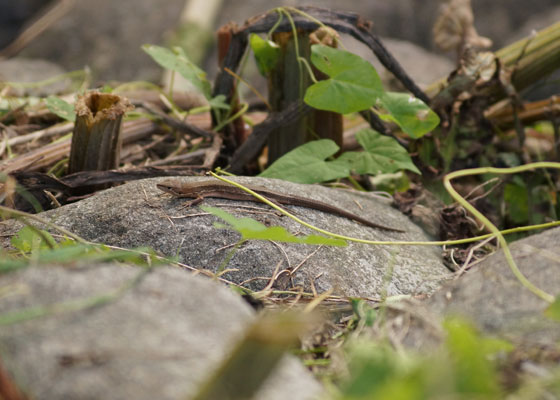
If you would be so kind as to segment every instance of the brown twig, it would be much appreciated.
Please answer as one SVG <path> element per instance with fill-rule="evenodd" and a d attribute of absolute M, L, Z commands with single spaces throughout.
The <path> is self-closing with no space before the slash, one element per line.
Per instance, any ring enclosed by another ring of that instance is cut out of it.
<path fill-rule="evenodd" d="M 186 122 L 180 121 L 169 116 L 159 109 L 155 105 L 148 102 L 142 101 L 133 101 L 132 104 L 136 107 L 141 107 L 149 113 L 155 116 L 164 123 L 176 130 L 196 136 L 200 136 L 208 138 L 213 136 L 213 133 L 209 132 L 194 125 Z"/>
<path fill-rule="evenodd" d="M 0 171 L 8 174 L 13 172 L 22 170 L 31 171 L 38 171 L 68 156 L 70 149 L 70 140 L 69 138 L 62 141 L 53 143 L 28 152 L 22 155 L 0 163 Z M 151 121 L 146 119 L 140 119 L 138 120 L 125 122 L 123 126 L 123 144 L 131 143 L 139 139 L 158 131 L 159 127 Z M 72 131 L 73 125 L 69 127 Z"/>
<path fill-rule="evenodd" d="M 215 134 L 213 140 L 211 147 L 205 150 L 205 159 L 203 163 L 203 167 L 211 170 L 214 165 L 220 154 L 223 141 L 222 137 L 218 134 Z"/>
<path fill-rule="evenodd" d="M 280 113 L 271 113 L 266 120 L 256 126 L 252 133 L 244 143 L 235 151 L 230 164 L 230 169 L 232 173 L 239 173 L 247 163 L 256 158 L 263 148 L 270 133 L 279 127 L 287 126 L 302 116 L 310 112 L 312 108 L 300 101 L 293 103 Z"/>

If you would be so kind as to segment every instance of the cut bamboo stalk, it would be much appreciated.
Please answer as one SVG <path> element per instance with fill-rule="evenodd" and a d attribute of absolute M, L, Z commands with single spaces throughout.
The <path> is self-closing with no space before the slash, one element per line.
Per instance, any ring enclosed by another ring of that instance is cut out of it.
<path fill-rule="evenodd" d="M 68 156 L 71 147 L 70 138 L 50 144 L 47 144 L 39 148 L 24 153 L 13 158 L 0 163 L 0 172 L 7 174 L 17 171 L 24 170 L 30 172 L 41 171 Z M 131 144 L 154 133 L 160 132 L 162 130 L 157 124 L 150 120 L 146 119 L 136 119 L 138 120 L 127 121 L 123 123 L 123 130 L 122 135 L 123 145 Z M 189 122 L 202 129 L 211 130 L 211 123 L 209 114 L 202 114 L 189 117 Z M 70 126 L 67 131 L 73 131 Z"/>
<path fill-rule="evenodd" d="M 121 133 L 121 123 L 125 112 L 133 108 L 127 99 L 116 95 L 101 93 L 93 91 L 78 97 L 75 107 L 76 111 L 76 118 L 71 147 L 68 173 L 96 170 L 103 171 L 117 168 L 119 164 L 120 150 L 122 144 Z"/>
<path fill-rule="evenodd" d="M 315 35 L 319 31 L 311 32 L 297 31 L 297 42 L 299 54 L 296 54 L 296 44 L 292 32 L 280 32 L 272 35 L 273 41 L 277 43 L 281 50 L 281 55 L 277 64 L 268 76 L 269 90 L 269 101 L 274 111 L 284 110 L 288 105 L 303 99 L 305 91 L 312 83 L 308 74 L 298 60 L 298 56 L 304 58 L 310 64 L 311 42 L 310 35 Z M 343 132 L 342 115 L 330 111 L 314 110 L 310 114 L 283 128 L 279 128 L 270 134 L 268 141 L 268 163 L 271 163 L 291 150 L 309 141 L 324 138 L 333 140 L 338 146 L 342 148 Z M 314 75 L 320 80 L 329 78 L 313 67 Z M 336 48 L 336 39 L 330 43 L 324 43 Z"/>
<path fill-rule="evenodd" d="M 308 35 L 299 31 L 296 39 L 290 31 L 272 34 L 272 40 L 279 45 L 281 50 L 278 62 L 268 77 L 269 89 L 269 102 L 274 111 L 281 111 L 290 104 L 303 98 L 304 90 L 311 84 L 307 73 L 303 73 L 298 61 L 297 56 L 310 60 L 310 45 Z M 299 119 L 293 123 L 285 127 L 277 129 L 270 134 L 268 141 L 268 160 L 269 164 L 294 148 L 304 144 L 306 139 L 306 129 L 310 124 L 310 116 Z M 300 54 L 296 53 L 296 40 L 298 41 L 297 46 Z"/>

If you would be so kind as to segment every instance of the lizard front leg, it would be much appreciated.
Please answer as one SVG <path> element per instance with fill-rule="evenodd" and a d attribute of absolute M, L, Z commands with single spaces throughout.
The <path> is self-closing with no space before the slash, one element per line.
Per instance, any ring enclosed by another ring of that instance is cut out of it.
<path fill-rule="evenodd" d="M 182 208 L 187 208 L 201 203 L 204 199 L 204 197 L 199 195 L 198 197 L 193 199 L 194 200 L 187 201 L 180 207 Z"/>

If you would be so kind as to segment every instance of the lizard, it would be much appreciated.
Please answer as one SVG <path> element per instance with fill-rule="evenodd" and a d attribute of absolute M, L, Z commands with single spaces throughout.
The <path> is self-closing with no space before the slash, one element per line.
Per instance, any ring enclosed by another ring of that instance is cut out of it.
<path fill-rule="evenodd" d="M 188 205 L 195 205 L 203 201 L 205 197 L 245 201 L 260 202 L 260 200 L 239 188 L 222 182 L 208 181 L 203 181 L 183 183 L 173 180 L 166 180 L 156 185 L 158 189 L 175 197 L 182 198 L 189 198 L 194 199 Z M 303 197 L 276 192 L 263 187 L 250 185 L 244 185 L 249 189 L 265 197 L 276 204 L 299 206 L 325 212 L 336 215 L 359 222 L 367 226 L 379 229 L 396 232 L 406 232 L 402 230 L 381 225 L 370 221 L 357 215 L 326 203 Z"/>

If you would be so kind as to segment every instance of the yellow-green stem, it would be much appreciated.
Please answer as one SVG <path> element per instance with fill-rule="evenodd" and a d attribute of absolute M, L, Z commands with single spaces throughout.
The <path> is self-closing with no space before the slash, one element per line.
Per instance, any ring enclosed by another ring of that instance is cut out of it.
<path fill-rule="evenodd" d="M 340 239 L 359 243 L 375 245 L 409 245 L 432 246 L 455 245 L 474 242 L 494 236 L 493 233 L 459 240 L 439 241 L 380 241 L 356 238 L 338 234 L 319 228 L 308 223 L 295 216 L 257 193 L 238 183 L 218 175 L 212 172 L 208 173 L 216 178 L 239 188 L 252 195 L 256 198 L 290 218 L 304 226 L 328 236 Z M 506 234 L 531 230 L 547 228 L 560 225 L 560 221 L 555 221 L 549 223 L 534 225 L 526 227 L 519 227 L 503 231 L 502 233 Z"/>
<path fill-rule="evenodd" d="M 490 173 L 497 174 L 510 174 L 517 173 L 538 168 L 551 168 L 560 169 L 560 163 L 550 162 L 538 162 L 516 167 L 508 168 L 501 168 L 487 167 L 456 171 L 448 174 L 444 178 L 444 186 L 451 196 L 468 211 L 476 217 L 481 222 L 497 237 L 498 241 L 503 248 L 504 255 L 512 272 L 523 285 L 537 296 L 550 303 L 554 302 L 554 297 L 532 284 L 522 273 L 517 266 L 515 262 L 502 232 L 487 218 L 455 191 L 451 184 L 450 180 L 460 177 L 484 174 Z"/>

